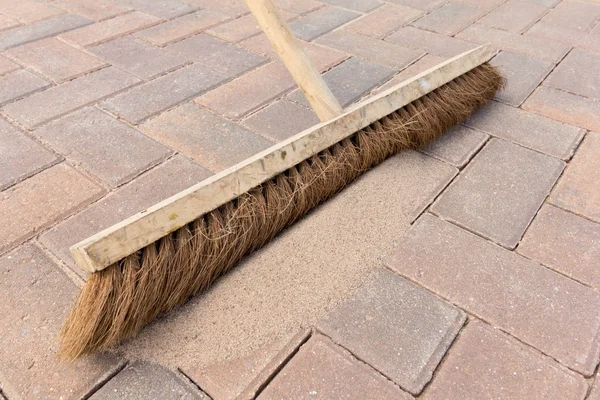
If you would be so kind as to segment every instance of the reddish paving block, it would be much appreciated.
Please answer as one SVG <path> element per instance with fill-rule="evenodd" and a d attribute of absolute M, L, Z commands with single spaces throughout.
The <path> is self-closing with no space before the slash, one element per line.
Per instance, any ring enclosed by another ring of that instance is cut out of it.
<path fill-rule="evenodd" d="M 8 29 L 19 26 L 21 24 L 18 20 L 4 15 L 0 15 L 0 31 Z"/>
<path fill-rule="evenodd" d="M 158 46 L 163 46 L 167 44 L 195 34 L 212 27 L 230 18 L 229 16 L 223 13 L 206 10 L 199 10 L 199 11 L 171 20 L 136 33 L 135 36 L 148 42 Z"/>
<path fill-rule="evenodd" d="M 134 9 L 140 10 L 148 14 L 164 19 L 170 19 L 193 12 L 199 8 L 199 6 L 178 0 L 119 0 L 119 2 L 128 6 Z"/>
<path fill-rule="evenodd" d="M 316 335 L 308 341 L 269 384 L 258 397 L 259 400 L 291 398 L 298 399 L 314 399 L 353 398 L 386 400 L 391 399 L 406 400 L 413 399 L 410 395 L 404 392 L 384 377 L 368 366 L 355 358 L 349 353 L 321 335 Z"/>
<path fill-rule="evenodd" d="M 188 100 L 218 85 L 228 78 L 201 65 L 196 64 L 178 70 L 163 76 L 102 102 L 99 106 L 134 124 L 138 124 L 146 119 L 178 104 Z"/>
<path fill-rule="evenodd" d="M 70 246 L 163 200 L 201 181 L 210 176 L 210 172 L 180 156 L 176 156 L 161 165 L 143 174 L 136 179 L 95 203 L 78 214 L 44 233 L 39 239 L 41 243 L 69 266 L 74 267 L 69 251 Z M 85 272 L 76 267 L 75 271 L 85 277 Z"/>
<path fill-rule="evenodd" d="M 124 37 L 90 48 L 89 51 L 119 68 L 143 80 L 148 80 L 178 68 L 185 64 L 186 60 L 181 57 L 167 53 L 163 50 L 137 40 L 131 37 Z"/>
<path fill-rule="evenodd" d="M 559 62 L 569 50 L 568 46 L 533 37 L 521 35 L 514 33 L 481 25 L 475 24 L 468 27 L 455 37 L 483 44 L 488 42 L 500 49 L 526 55 L 544 61 L 555 63 Z"/>
<path fill-rule="evenodd" d="M 412 23 L 412 25 L 418 28 L 451 36 L 460 31 L 475 21 L 482 13 L 479 9 L 455 3 L 446 3 L 446 4 Z"/>
<path fill-rule="evenodd" d="M 215 172 L 223 170 L 273 145 L 273 142 L 251 132 L 239 125 L 205 110 L 193 103 L 186 103 L 155 118 L 142 125 L 140 129 L 148 135 L 197 160 L 199 164 Z"/>
<path fill-rule="evenodd" d="M 550 86 L 575 94 L 591 98 L 600 102 L 600 75 L 597 70 L 600 66 L 600 53 L 579 49 L 573 49 L 545 80 L 544 84 Z"/>
<path fill-rule="evenodd" d="M 499 7 L 495 9 L 477 22 L 491 27 L 510 31 L 516 33 L 520 33 L 524 31 L 540 19 L 544 15 L 546 14 L 548 9 L 544 6 L 518 0 L 510 0 Z"/>
<path fill-rule="evenodd" d="M 58 83 L 72 79 L 98 69 L 106 65 L 104 62 L 55 38 L 47 38 L 15 48 L 8 50 L 5 54 L 15 59 L 21 64 Z"/>
<path fill-rule="evenodd" d="M 445 362 L 437 374 L 435 379 L 424 395 L 424 399 L 465 400 L 501 399 L 580 400 L 586 395 L 587 385 L 583 378 L 558 364 L 553 360 L 536 352 L 500 331 L 473 319 L 462 332 L 459 338 L 450 350 Z"/>
<path fill-rule="evenodd" d="M 388 66 L 395 69 L 402 69 L 416 60 L 424 54 L 420 51 L 411 49 L 370 37 L 348 30 L 340 29 L 320 37 L 317 41 L 317 43 L 332 47 L 344 52 L 369 60 L 376 63 Z"/>
<path fill-rule="evenodd" d="M 258 66 L 266 62 L 267 58 L 241 48 L 224 41 L 220 40 L 204 34 L 200 34 L 170 45 L 166 49 L 172 53 L 176 54 L 185 59 L 199 63 L 212 69 L 221 72 L 231 78 L 237 76 Z"/>
<path fill-rule="evenodd" d="M 516 108 L 496 102 L 490 102 L 487 106 L 475 112 L 465 123 L 466 125 L 496 136 L 518 143 L 526 147 L 566 160 L 570 159 L 582 138 L 585 132 L 583 129 Z"/>
<path fill-rule="evenodd" d="M 72 31 L 59 36 L 62 40 L 81 47 L 85 47 L 97 44 L 129 34 L 146 27 L 154 25 L 161 21 L 159 18 L 144 13 L 139 11 L 133 11 L 133 12 L 125 14 Z"/>
<path fill-rule="evenodd" d="M 222 24 L 207 30 L 206 32 L 213 36 L 229 42 L 235 43 L 259 33 L 261 31 L 253 15 L 249 14 L 244 16 Z M 281 10 L 280 11 L 282 18 L 287 21 L 297 15 Z"/>
<path fill-rule="evenodd" d="M 384 40 L 403 46 L 444 57 L 452 57 L 461 53 L 477 47 L 475 44 L 452 37 L 445 36 L 440 34 L 419 29 L 411 26 L 406 26 L 389 36 Z"/>
<path fill-rule="evenodd" d="M 434 371 L 465 321 L 467 316 L 457 308 L 390 271 L 384 268 L 370 278 L 365 285 L 358 289 L 354 296 L 327 315 L 317 325 L 318 329 L 363 361 L 376 369 L 407 391 L 417 396 L 432 378 Z"/>
<path fill-rule="evenodd" d="M 600 103 L 591 99 L 543 86 L 540 86 L 528 99 L 523 105 L 523 108 L 546 116 L 591 130 L 600 131 Z"/>
<path fill-rule="evenodd" d="M 391 3 L 407 6 L 409 7 L 427 11 L 434 9 L 441 5 L 446 1 L 443 0 L 390 0 Z"/>
<path fill-rule="evenodd" d="M 366 15 L 362 18 L 348 24 L 346 28 L 371 37 L 382 38 L 390 33 L 422 16 L 424 12 L 421 10 L 394 4 L 387 3 Z"/>
<path fill-rule="evenodd" d="M 366 13 L 384 4 L 378 0 L 321 0 L 322 2 L 330 5 L 337 6 L 352 10 L 361 12 Z"/>
<path fill-rule="evenodd" d="M 452 2 L 461 4 L 477 8 L 483 11 L 491 11 L 507 0 L 452 0 Z M 530 0 L 534 2 L 538 0 Z"/>
<path fill-rule="evenodd" d="M 544 17 L 542 21 L 548 24 L 581 31 L 587 31 L 594 26 L 600 14 L 600 4 L 596 4 L 584 1 L 572 0 L 564 0 L 559 4 Z"/>
<path fill-rule="evenodd" d="M 51 86 L 51 83 L 28 71 L 22 69 L 7 74 L 1 77 L 0 78 L 0 105 L 25 97 L 31 94 L 42 90 Z"/>
<path fill-rule="evenodd" d="M 383 85 L 373 91 L 373 95 L 381 92 L 405 81 L 421 73 L 426 70 L 439 64 L 446 60 L 445 58 L 436 56 L 435 55 L 427 54 L 408 67 L 404 69 L 399 73 Z"/>
<path fill-rule="evenodd" d="M 593 132 L 589 132 L 551 195 L 549 201 L 553 204 L 565 209 L 586 217 L 600 223 L 600 156 L 600 134 Z"/>
<path fill-rule="evenodd" d="M 324 34 L 360 16 L 361 14 L 337 7 L 327 6 L 297 19 L 289 24 L 292 31 L 297 37 L 304 40 L 311 41 Z"/>
<path fill-rule="evenodd" d="M 137 361 L 129 365 L 110 380 L 91 396 L 89 400 L 105 400 L 122 399 L 126 400 L 145 399 L 183 399 L 190 400 L 209 399 L 206 395 L 189 383 L 184 381 L 184 378 L 162 366 L 141 361 Z"/>
<path fill-rule="evenodd" d="M 58 160 L 57 156 L 24 133 L 4 120 L 0 118 L 0 191 L 48 167 L 53 164 Z"/>
<path fill-rule="evenodd" d="M 548 39 L 575 47 L 580 47 L 592 50 L 593 51 L 600 52 L 600 42 L 597 36 L 592 33 L 589 33 L 564 27 L 552 25 L 542 22 L 538 22 L 526 32 L 526 36 L 531 36 Z"/>
<path fill-rule="evenodd" d="M 489 136 L 479 131 L 463 126 L 458 126 L 451 129 L 431 144 L 421 150 L 423 153 L 427 154 L 460 168 L 467 164 L 474 155 L 486 142 Z"/>
<path fill-rule="evenodd" d="M 63 13 L 65 11 L 44 2 L 38 2 L 34 0 L 23 0 L 18 2 L 4 1 L 2 3 L 2 13 L 8 16 L 21 21 L 26 24 L 36 21 L 46 19 Z"/>
<path fill-rule="evenodd" d="M 514 248 L 545 199 L 564 168 L 564 163 L 556 159 L 499 139 L 492 139 L 478 154 L 455 181 L 441 195 L 431 208 L 432 212 L 447 220 L 462 226 L 508 248 Z"/>
<path fill-rule="evenodd" d="M 554 66 L 553 64 L 506 51 L 502 51 L 489 62 L 496 67 L 500 68 L 507 80 L 507 84 L 504 90 L 503 90 L 496 95 L 496 99 L 508 104 L 518 107 L 533 91 L 550 72 Z"/>
<path fill-rule="evenodd" d="M 19 69 L 19 65 L 15 63 L 7 58 L 0 55 L 0 76 L 13 71 Z"/>
<path fill-rule="evenodd" d="M 93 21 L 78 15 L 68 14 L 62 14 L 53 17 L 35 22 L 31 24 L 20 26 L 15 28 L 0 32 L 0 51 L 31 42 L 47 37 L 52 36 L 78 28 L 91 24 Z"/>
<path fill-rule="evenodd" d="M 123 360 L 116 356 L 106 353 L 91 357 L 83 357 L 72 363 L 56 360 L 56 353 L 58 346 L 58 333 L 78 288 L 43 251 L 31 244 L 25 244 L 14 251 L 5 255 L 0 258 L 0 287 L 3 294 L 3 300 L 0 304 L 0 331 L 0 375 L 2 375 L 2 389 L 9 398 L 21 399 L 52 399 L 83 398 L 96 386 L 107 379 L 123 365 Z"/>
<path fill-rule="evenodd" d="M 283 99 L 281 99 L 259 111 L 243 121 L 243 125 L 256 132 L 273 139 L 275 141 L 282 141 L 306 129 L 319 123 L 319 120 L 313 111 L 296 103 Z"/>
<path fill-rule="evenodd" d="M 520 254 L 540 262 L 549 267 L 595 288 L 600 288 L 600 224 L 595 223 L 571 213 L 549 205 L 544 205 L 527 231 L 517 250 Z"/>
<path fill-rule="evenodd" d="M 32 128 L 47 121 L 61 116 L 69 112 L 87 105 L 128 87 L 138 83 L 138 79 L 113 67 L 110 67 L 76 79 L 4 106 L 4 113 L 15 119 L 28 128 Z"/>
<path fill-rule="evenodd" d="M 269 344 L 243 357 L 230 359 L 202 368 L 190 371 L 184 370 L 186 374 L 204 390 L 212 399 L 224 399 L 253 400 L 264 385 L 292 356 L 297 350 L 310 336 L 311 330 L 304 329 L 290 339 L 284 338 Z"/>
<path fill-rule="evenodd" d="M 131 8 L 115 2 L 111 0 L 59 0 L 58 5 L 64 9 L 71 13 L 80 15 L 95 21 L 99 21 L 113 17 L 124 13 L 130 10 Z"/>
<path fill-rule="evenodd" d="M 595 382 L 589 395 L 587 399 L 588 400 L 600 400 L 600 380 L 597 375 L 595 381 Z"/>
<path fill-rule="evenodd" d="M 217 2 L 213 0 L 186 0 L 187 3 L 199 6 L 200 8 L 212 11 L 221 12 L 226 14 L 232 17 L 237 17 L 244 14 L 247 14 L 249 11 L 247 7 L 243 1 L 235 0 L 220 0 Z"/>
<path fill-rule="evenodd" d="M 64 163 L 62 163 L 45 170 L 34 176 L 0 193 L 0 219 L 3 223 L 0 233 L 0 253 L 30 238 L 56 221 L 68 215 L 96 199 L 102 194 L 103 189 Z"/>
<path fill-rule="evenodd" d="M 536 348 L 567 366 L 587 376 L 592 374 L 598 362 L 600 317 L 597 311 L 600 306 L 600 294 L 596 291 L 483 239 L 456 226 L 425 213 L 413 226 L 388 261 L 388 265 L 395 271 L 447 299 L 458 306 Z"/>
<path fill-rule="evenodd" d="M 94 107 L 90 107 L 78 111 L 56 121 L 50 123 L 35 131 L 34 134 L 64 156 L 100 179 L 112 187 L 116 187 L 130 180 L 145 170 L 157 164 L 170 155 L 172 151 L 156 142 L 127 125 L 119 121 Z"/>
<path fill-rule="evenodd" d="M 355 102 L 373 89 L 389 79 L 394 74 L 394 70 L 356 58 L 350 58 L 350 59 L 328 71 L 323 76 L 324 80 L 340 104 L 345 107 Z M 301 91 L 297 90 L 288 95 L 288 99 L 305 106 L 306 107 L 310 106 Z"/>

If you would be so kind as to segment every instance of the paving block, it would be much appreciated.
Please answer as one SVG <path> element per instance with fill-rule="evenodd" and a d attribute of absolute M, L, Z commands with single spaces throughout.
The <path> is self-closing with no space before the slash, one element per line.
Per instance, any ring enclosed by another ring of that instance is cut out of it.
<path fill-rule="evenodd" d="M 0 253 L 34 236 L 58 220 L 72 213 L 77 209 L 83 207 L 101 196 L 104 190 L 66 164 L 62 163 L 45 170 L 24 181 L 19 183 L 0 193 L 0 219 L 3 223 L 0 233 Z"/>
<path fill-rule="evenodd" d="M 542 22 L 552 25 L 582 31 L 587 31 L 594 26 L 600 14 L 600 4 L 596 4 L 585 1 L 573 0 L 567 0 L 560 3 L 543 18 Z"/>
<path fill-rule="evenodd" d="M 26 134 L 4 120 L 0 118 L 0 191 L 48 167 L 56 162 L 59 158 L 54 154 L 31 138 Z"/>
<path fill-rule="evenodd" d="M 563 0 L 523 0 L 534 4 L 544 5 L 542 6 L 544 6 L 548 8 L 552 8 L 562 1 Z"/>
<path fill-rule="evenodd" d="M 550 42 L 546 40 L 529 36 L 523 36 L 519 34 L 485 26 L 486 25 L 473 24 L 455 36 L 458 38 L 483 44 L 490 43 L 495 47 L 504 50 L 526 55 L 526 56 L 553 63 L 559 63 L 569 50 L 569 46 Z"/>
<path fill-rule="evenodd" d="M 573 49 L 557 67 L 552 72 L 544 82 L 544 84 L 568 92 L 600 101 L 600 75 L 597 70 L 600 66 L 600 54 L 598 53 L 581 49 Z"/>
<path fill-rule="evenodd" d="M 500 69 L 507 80 L 507 84 L 505 88 L 496 95 L 496 99 L 505 103 L 518 107 L 535 89 L 554 67 L 553 64 L 535 59 L 526 56 L 505 51 L 502 51 L 492 59 L 490 63 Z"/>
<path fill-rule="evenodd" d="M 451 129 L 426 147 L 421 150 L 424 153 L 439 159 L 450 164 L 460 168 L 467 164 L 476 153 L 486 142 L 489 136 L 482 132 L 460 125 Z"/>
<path fill-rule="evenodd" d="M 587 400 L 600 400 L 600 378 L 599 380 L 597 375 L 595 381 L 589 396 L 588 395 Z"/>
<path fill-rule="evenodd" d="M 527 231 L 517 250 L 520 254 L 540 262 L 549 267 L 595 288 L 600 288 L 600 224 L 594 222 L 558 208 L 551 205 L 544 205 Z"/>
<path fill-rule="evenodd" d="M 90 48 L 89 51 L 115 66 L 143 80 L 148 80 L 171 71 L 180 67 L 186 63 L 185 59 L 176 55 L 170 54 L 163 50 L 130 37 L 124 37 Z"/>
<path fill-rule="evenodd" d="M 242 17 L 229 21 L 207 30 L 206 32 L 213 36 L 229 42 L 235 43 L 255 35 L 261 32 L 261 30 L 256 21 L 253 15 L 249 14 Z M 297 15 L 280 9 L 280 16 L 286 21 L 297 16 Z"/>
<path fill-rule="evenodd" d="M 499 139 L 492 139 L 478 154 L 455 181 L 451 184 L 431 207 L 432 212 L 447 220 L 464 227 L 507 248 L 512 249 L 517 245 L 522 235 L 542 204 L 564 168 L 564 163 L 556 159 Z"/>
<path fill-rule="evenodd" d="M 356 58 L 350 58 L 350 59 L 328 71 L 323 76 L 325 81 L 340 104 L 345 107 L 359 100 L 363 95 L 368 94 L 370 90 L 380 85 L 394 75 L 394 70 L 386 67 Z M 304 96 L 298 89 L 288 96 L 288 99 L 305 106 L 310 107 Z"/>
<path fill-rule="evenodd" d="M 28 128 L 33 128 L 45 122 L 92 103 L 140 82 L 137 78 L 113 67 L 109 67 L 65 83 L 4 106 L 2 111 Z"/>
<path fill-rule="evenodd" d="M 174 106 L 201 94 L 225 81 L 227 77 L 198 64 L 194 64 L 163 76 L 102 102 L 99 106 L 134 124 L 138 124 L 148 118 Z"/>
<path fill-rule="evenodd" d="M 119 2 L 133 8 L 163 19 L 171 19 L 194 11 L 201 7 L 191 4 L 191 3 L 178 0 L 119 0 Z"/>
<path fill-rule="evenodd" d="M 402 46 L 411 48 L 442 57 L 453 57 L 478 46 L 466 41 L 436 33 L 416 28 L 411 26 L 407 26 L 388 36 L 385 40 Z"/>
<path fill-rule="evenodd" d="M 20 25 L 22 24 L 16 19 L 9 17 L 5 15 L 0 15 L 0 31 L 16 27 Z"/>
<path fill-rule="evenodd" d="M 425 213 L 415 224 L 388 260 L 388 266 L 400 274 L 434 292 L 461 308 L 554 358 L 566 366 L 588 376 L 592 374 L 598 362 L 600 317 L 597 311 L 600 306 L 600 293 L 575 281 L 481 238 L 454 225 Z"/>
<path fill-rule="evenodd" d="M 451 349 L 445 361 L 423 399 L 468 400 L 499 399 L 580 400 L 586 395 L 587 384 L 583 378 L 558 364 L 553 360 L 536 352 L 500 331 L 474 319 L 467 326 Z"/>
<path fill-rule="evenodd" d="M 238 0 L 219 0 L 217 3 L 213 0 L 186 0 L 187 3 L 196 5 L 203 9 L 219 12 L 225 13 L 231 17 L 238 17 L 242 15 L 247 14 L 249 11 L 246 5 L 242 2 Z"/>
<path fill-rule="evenodd" d="M 60 0 L 60 7 L 71 13 L 80 15 L 84 17 L 95 21 L 99 21 L 120 15 L 132 9 L 131 8 L 115 2 L 111 0 Z"/>
<path fill-rule="evenodd" d="M 371 37 L 382 38 L 386 36 L 390 33 L 422 16 L 424 11 L 413 8 L 389 3 L 386 4 L 369 13 L 363 17 L 347 25 L 346 28 Z"/>
<path fill-rule="evenodd" d="M 27 70 L 21 69 L 7 74 L 1 77 L 0 78 L 0 105 L 6 104 L 47 88 L 51 86 L 51 83 L 30 72 Z"/>
<path fill-rule="evenodd" d="M 20 63 L 57 83 L 72 79 L 98 69 L 107 64 L 87 53 L 73 47 L 55 38 L 47 38 L 41 40 L 8 50 L 5 54 L 15 59 Z"/>
<path fill-rule="evenodd" d="M 101 43 L 129 34 L 160 22 L 161 20 L 155 16 L 149 15 L 139 11 L 133 11 L 133 12 L 121 15 L 60 35 L 59 38 L 67 42 L 81 47 L 85 47 Z"/>
<path fill-rule="evenodd" d="M 364 59 L 396 69 L 401 69 L 412 63 L 424 54 L 422 51 L 412 49 L 374 38 L 368 37 L 350 30 L 340 29 L 320 37 L 316 42 L 324 45 L 329 46 Z"/>
<path fill-rule="evenodd" d="M 589 132 L 586 136 L 559 182 L 550 197 L 549 201 L 555 205 L 598 222 L 600 222 L 600 157 L 598 157 L 600 149 L 600 134 L 593 132 Z"/>
<path fill-rule="evenodd" d="M 31 42 L 47 37 L 52 36 L 78 28 L 91 24 L 93 21 L 75 14 L 63 14 L 35 22 L 31 24 L 20 26 L 15 28 L 0 32 L 0 51 Z"/>
<path fill-rule="evenodd" d="M 90 206 L 78 214 L 56 226 L 41 235 L 39 239 L 42 244 L 69 266 L 74 268 L 75 264 L 70 256 L 69 247 L 88 237 L 141 211 L 209 177 L 211 173 L 181 156 L 175 156 L 161 165 L 141 175 L 141 176 Z M 76 272 L 85 277 L 87 273 L 75 267 Z"/>
<path fill-rule="evenodd" d="M 373 91 L 372 94 L 377 94 L 381 92 L 405 81 L 421 73 L 426 70 L 439 64 L 446 60 L 446 58 L 436 56 L 431 54 L 427 54 L 400 72 L 384 84 Z"/>
<path fill-rule="evenodd" d="M 169 45 L 166 49 L 170 52 L 176 54 L 185 59 L 196 62 L 212 69 L 218 71 L 231 78 L 238 76 L 268 61 L 268 58 L 246 50 L 222 40 L 217 39 L 205 34 L 200 34 Z"/>
<path fill-rule="evenodd" d="M 274 0 L 274 4 L 281 10 L 285 10 L 297 14 L 305 14 L 323 6 L 322 2 L 314 0 Z"/>
<path fill-rule="evenodd" d="M 24 1 L 14 2 L 3 1 L 2 6 L 2 13 L 8 16 L 21 21 L 23 23 L 28 24 L 32 22 L 49 18 L 58 15 L 63 14 L 64 11 L 50 4 L 39 2 L 32 0 L 22 0 Z"/>
<path fill-rule="evenodd" d="M 348 10 L 331 6 L 327 6 L 303 16 L 295 20 L 289 24 L 291 30 L 297 37 L 304 40 L 311 41 L 324 34 L 360 16 L 361 14 Z"/>
<path fill-rule="evenodd" d="M 217 172 L 225 169 L 273 145 L 272 142 L 248 130 L 237 124 L 210 112 L 193 103 L 186 103 L 155 118 L 142 125 L 140 129 L 145 133 L 159 141 L 196 160 L 200 164 L 212 171 Z"/>
<path fill-rule="evenodd" d="M 600 52 L 600 42 L 595 34 L 554 25 L 543 22 L 538 22 L 526 32 L 526 36 L 533 36 L 548 39 L 574 47 L 582 47 L 593 51 Z"/>
<path fill-rule="evenodd" d="M 139 38 L 157 46 L 162 46 L 192 35 L 212 27 L 230 18 L 229 16 L 223 13 L 207 10 L 199 10 L 199 11 L 179 17 L 136 33 L 133 35 Z"/>
<path fill-rule="evenodd" d="M 258 397 L 259 400 L 291 398 L 300 399 L 318 398 L 322 399 L 345 398 L 377 399 L 386 400 L 390 399 L 407 400 L 414 398 L 401 390 L 391 382 L 367 365 L 359 361 L 349 353 L 321 335 L 316 335 L 308 341 L 269 384 Z"/>
<path fill-rule="evenodd" d="M 172 151 L 95 107 L 88 107 L 46 125 L 34 131 L 35 135 L 67 158 L 99 178 L 111 187 L 116 187 L 130 180 L 152 166 L 157 164 L 172 154 Z"/>
<path fill-rule="evenodd" d="M 95 387 L 115 373 L 124 363 L 120 357 L 107 353 L 83 357 L 71 363 L 62 361 L 56 359 L 58 333 L 78 288 L 42 250 L 31 244 L 26 244 L 0 257 L 0 287 L 4 297 L 0 305 L 0 331 L 0 373 L 2 377 L 2 390 L 10 399 L 38 399 L 83 398 Z"/>
<path fill-rule="evenodd" d="M 511 0 L 501 5 L 479 20 L 479 23 L 492 27 L 516 33 L 521 33 L 539 20 L 542 16 L 546 14 L 548 10 L 545 6 L 519 0 Z"/>
<path fill-rule="evenodd" d="M 422 10 L 427 11 L 434 9 L 443 4 L 446 0 L 391 0 L 389 2 Z"/>
<path fill-rule="evenodd" d="M 20 68 L 20 66 L 7 58 L 1 55 L 0 56 L 0 76 L 18 69 Z"/>
<path fill-rule="evenodd" d="M 600 131 L 600 102 L 594 100 L 544 86 L 540 86 L 528 99 L 522 106 L 525 109 L 558 120 L 565 122 L 591 130 Z"/>
<path fill-rule="evenodd" d="M 325 3 L 333 6 L 337 6 L 352 10 L 361 12 L 366 13 L 380 6 L 385 3 L 378 0 L 320 0 Z"/>
<path fill-rule="evenodd" d="M 475 112 L 465 123 L 466 125 L 501 138 L 506 139 L 524 146 L 564 160 L 571 159 L 586 130 L 510 106 L 497 102 L 490 102 L 488 105 Z"/>
<path fill-rule="evenodd" d="M 280 99 L 272 104 L 257 112 L 246 119 L 241 123 L 246 127 L 253 131 L 270 138 L 277 142 L 284 140 L 320 122 L 316 115 L 312 110 L 293 102 L 284 99 Z"/>
<path fill-rule="evenodd" d="M 434 371 L 462 326 L 467 316 L 457 308 L 390 271 L 385 269 L 378 272 L 348 300 L 328 314 L 317 324 L 317 328 L 361 360 L 379 371 L 408 392 L 418 395 L 432 378 Z"/>
<path fill-rule="evenodd" d="M 90 400 L 111 400 L 115 399 L 128 400 L 155 399 L 183 399 L 190 400 L 209 399 L 206 395 L 172 371 L 164 367 L 159 365 L 141 361 L 136 361 L 126 367 L 104 385 L 90 397 Z"/>
<path fill-rule="evenodd" d="M 412 23 L 412 25 L 418 28 L 439 33 L 450 36 L 454 35 L 475 21 L 482 13 L 479 9 L 456 3 L 446 3 L 441 7 L 436 9 L 423 17 Z"/>

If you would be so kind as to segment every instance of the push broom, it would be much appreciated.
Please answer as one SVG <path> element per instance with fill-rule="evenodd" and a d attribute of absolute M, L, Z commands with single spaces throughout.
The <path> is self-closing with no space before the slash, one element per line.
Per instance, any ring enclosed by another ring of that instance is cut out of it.
<path fill-rule="evenodd" d="M 91 273 L 62 329 L 60 354 L 71 359 L 93 352 L 110 348 L 135 335 L 156 317 L 184 303 L 192 296 L 208 288 L 212 282 L 231 268 L 245 255 L 269 242 L 273 237 L 319 204 L 331 197 L 364 172 L 403 149 L 418 148 L 430 142 L 449 128 L 463 121 L 477 108 L 489 101 L 503 85 L 503 77 L 488 62 L 493 53 L 486 45 L 461 54 L 344 111 L 270 0 L 245 0 L 255 18 L 322 122 L 75 245 L 70 250 L 77 265 Z"/>

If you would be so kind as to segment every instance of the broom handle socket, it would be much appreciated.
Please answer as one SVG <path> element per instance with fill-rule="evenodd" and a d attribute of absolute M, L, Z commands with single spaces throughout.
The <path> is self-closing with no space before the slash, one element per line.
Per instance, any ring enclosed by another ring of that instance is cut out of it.
<path fill-rule="evenodd" d="M 305 52 L 301 44 L 290 30 L 287 24 L 282 18 L 271 0 L 244 0 L 246 4 L 254 16 L 258 24 L 269 40 L 308 101 L 314 111 L 323 123 L 343 114 L 343 109 Z"/>

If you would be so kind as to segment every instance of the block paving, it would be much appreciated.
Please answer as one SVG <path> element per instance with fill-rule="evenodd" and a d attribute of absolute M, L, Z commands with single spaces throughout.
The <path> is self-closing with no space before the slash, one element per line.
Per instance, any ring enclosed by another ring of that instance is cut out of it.
<path fill-rule="evenodd" d="M 118 349 L 68 363 L 55 359 L 59 326 L 87 275 L 76 267 L 67 249 L 72 245 L 319 122 L 241 0 L 0 0 L 0 337 L 0 399 L 269 399 L 292 398 L 437 399 L 600 399 L 600 74 L 600 3 L 596 0 L 280 0 L 275 2 L 342 104 L 347 106 L 487 41 L 499 52 L 491 61 L 507 75 L 508 85 L 495 100 L 428 147 L 391 161 L 368 187 L 385 186 L 388 194 L 403 190 L 393 173 L 405 161 L 442 171 L 411 191 L 429 193 L 413 203 L 407 229 L 367 256 L 378 267 L 339 302 L 330 304 L 320 318 L 251 353 L 196 367 L 130 359 Z M 355 246 L 362 229 L 348 225 L 343 230 Z M 332 207 L 306 217 L 327 221 Z M 338 218 L 352 208 L 351 199 L 338 203 L 349 210 L 332 210 Z"/>

